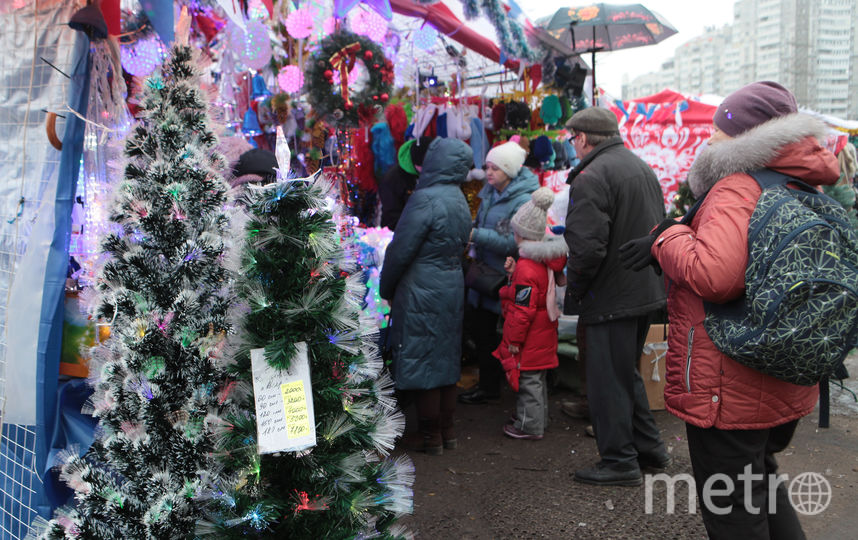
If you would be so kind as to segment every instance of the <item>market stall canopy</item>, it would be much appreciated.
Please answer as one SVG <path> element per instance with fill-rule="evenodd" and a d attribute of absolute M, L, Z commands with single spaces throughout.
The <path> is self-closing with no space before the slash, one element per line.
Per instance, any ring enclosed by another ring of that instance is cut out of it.
<path fill-rule="evenodd" d="M 717 106 L 704 100 L 685 95 L 670 89 L 666 89 L 656 94 L 624 102 L 620 100 L 613 101 L 613 106 L 624 115 L 618 121 L 636 123 L 644 120 L 655 123 L 684 125 L 684 123 L 705 124 L 711 124 L 713 116 Z"/>
<path fill-rule="evenodd" d="M 422 19 L 431 24 L 437 30 L 443 34 L 495 62 L 501 63 L 500 49 L 493 41 L 474 30 L 457 17 L 447 5 L 442 2 L 431 4 L 422 4 L 406 0 L 390 0 L 391 7 L 395 13 L 410 17 Z M 508 58 L 503 64 L 511 69 L 518 69 L 519 62 Z"/>
<path fill-rule="evenodd" d="M 610 100 L 610 110 L 617 115 L 621 134 L 627 147 L 650 166 L 658 177 L 664 196 L 665 207 L 670 209 L 680 184 L 685 181 L 689 170 L 702 146 L 713 132 L 712 119 L 717 106 L 705 103 L 694 97 L 667 89 L 656 94 L 628 101 Z"/>
<path fill-rule="evenodd" d="M 484 14 L 472 19 L 467 19 L 462 2 L 458 0 L 444 0 L 431 4 L 422 4 L 409 0 L 391 0 L 394 16 L 390 26 L 402 39 L 403 51 L 410 51 L 413 57 L 408 64 L 397 67 L 397 81 L 415 81 L 417 71 L 424 73 L 432 72 L 439 80 L 450 80 L 458 78 L 465 86 L 476 86 L 482 94 L 491 88 L 498 90 L 499 86 L 520 79 L 522 70 L 527 64 L 504 54 L 497 35 L 498 31 Z M 523 30 L 530 47 L 539 50 L 537 56 L 542 57 L 544 52 L 551 51 L 562 57 L 577 56 L 574 52 L 531 22 L 522 11 L 513 18 L 514 9 L 509 9 L 509 15 Z M 438 35 L 436 45 L 427 49 L 420 45 L 414 46 L 420 39 L 420 35 L 430 29 Z M 454 46 L 461 58 L 453 54 Z"/>

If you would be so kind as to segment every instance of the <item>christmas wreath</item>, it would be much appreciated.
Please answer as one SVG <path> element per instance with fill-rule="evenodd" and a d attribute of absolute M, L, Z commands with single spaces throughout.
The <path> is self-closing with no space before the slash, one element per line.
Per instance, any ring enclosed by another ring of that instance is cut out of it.
<path fill-rule="evenodd" d="M 367 38 L 342 29 L 323 39 L 310 61 L 306 71 L 306 82 L 309 102 L 320 117 L 332 115 L 345 125 L 356 126 L 363 120 L 368 121 L 374 118 L 378 105 L 383 106 L 388 102 L 393 80 L 393 63 L 385 57 L 380 45 Z M 358 60 L 365 64 L 368 74 L 368 81 L 366 87 L 357 92 L 350 92 L 348 86 L 348 75 Z M 334 73 L 340 74 L 340 84 L 338 89 L 334 82 Z"/>

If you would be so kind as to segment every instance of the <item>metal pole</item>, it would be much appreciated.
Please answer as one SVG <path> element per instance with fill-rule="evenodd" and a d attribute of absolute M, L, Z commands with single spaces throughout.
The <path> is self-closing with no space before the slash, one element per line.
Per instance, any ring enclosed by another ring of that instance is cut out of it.
<path fill-rule="evenodd" d="M 594 24 L 593 29 L 592 56 L 591 55 L 592 84 L 592 94 L 593 106 L 597 106 L 596 81 L 596 27 Z"/>

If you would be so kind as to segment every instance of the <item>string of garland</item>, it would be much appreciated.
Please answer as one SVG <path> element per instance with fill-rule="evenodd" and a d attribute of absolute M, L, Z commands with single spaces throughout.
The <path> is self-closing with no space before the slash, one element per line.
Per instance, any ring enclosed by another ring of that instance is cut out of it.
<path fill-rule="evenodd" d="M 308 100 L 319 118 L 324 118 L 331 114 L 339 123 L 355 128 L 363 121 L 369 122 L 373 119 L 377 110 L 376 106 L 383 106 L 389 101 L 393 80 L 393 64 L 384 54 L 383 48 L 368 38 L 345 30 L 339 30 L 322 40 L 318 49 L 307 64 L 305 80 Z M 349 93 L 349 99 L 351 103 L 347 103 L 338 85 L 333 84 L 334 73 L 339 72 L 339 67 L 332 64 L 332 58 L 342 51 L 346 50 L 356 42 L 359 46 L 353 53 L 352 59 L 348 62 L 350 68 L 353 62 L 363 62 L 369 77 L 366 86 L 358 91 Z"/>
<path fill-rule="evenodd" d="M 470 20 L 479 16 L 480 6 L 483 13 L 495 27 L 501 50 L 506 54 L 525 61 L 533 61 L 538 57 L 538 53 L 531 48 L 520 25 L 509 17 L 500 0 L 461 0 L 463 5 L 466 19 Z"/>
<path fill-rule="evenodd" d="M 479 16 L 479 5 L 478 0 L 462 0 L 462 2 L 466 19 L 471 20 Z"/>

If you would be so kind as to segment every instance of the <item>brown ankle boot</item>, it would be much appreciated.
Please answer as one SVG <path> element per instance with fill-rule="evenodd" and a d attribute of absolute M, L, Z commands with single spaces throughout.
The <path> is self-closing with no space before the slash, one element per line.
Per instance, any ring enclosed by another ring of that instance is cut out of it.
<path fill-rule="evenodd" d="M 420 419 L 420 431 L 423 437 L 423 451 L 429 455 L 442 455 L 444 446 L 439 422 L 436 417 L 431 419 Z"/>

